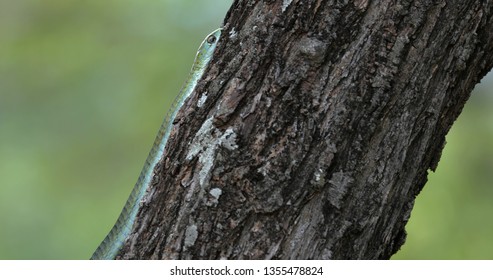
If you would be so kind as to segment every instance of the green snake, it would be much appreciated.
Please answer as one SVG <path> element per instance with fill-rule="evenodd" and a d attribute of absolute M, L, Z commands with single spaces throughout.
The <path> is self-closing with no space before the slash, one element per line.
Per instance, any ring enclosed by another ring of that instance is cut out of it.
<path fill-rule="evenodd" d="M 154 170 L 157 164 L 163 155 L 167 141 L 171 131 L 175 117 L 187 98 L 191 95 L 208 64 L 211 58 L 221 34 L 221 27 L 207 36 L 198 49 L 191 71 L 185 83 L 168 112 L 159 130 L 153 145 L 138 179 L 127 201 L 114 226 L 101 243 L 93 254 L 91 259 L 95 260 L 102 259 L 115 259 L 120 250 L 131 231 L 140 207 L 140 203 L 143 197 L 150 185 L 154 174 Z"/>

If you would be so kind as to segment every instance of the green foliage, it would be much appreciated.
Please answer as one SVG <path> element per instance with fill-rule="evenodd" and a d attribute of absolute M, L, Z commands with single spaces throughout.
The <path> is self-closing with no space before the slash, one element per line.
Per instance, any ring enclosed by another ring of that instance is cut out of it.
<path fill-rule="evenodd" d="M 105 1 L 23 0 L 24 1 L 0 1 L 0 169 L 0 259 L 88 259 L 115 221 L 138 175 L 169 105 L 178 92 L 188 73 L 196 51 L 204 36 L 221 24 L 231 0 L 199 1 L 170 0 L 152 1 L 109 0 Z M 395 258 L 492 258 L 493 244 L 490 240 L 493 230 L 489 217 L 493 210 L 492 168 L 493 102 L 485 93 L 476 93 L 452 131 L 436 174 L 432 174 L 429 183 L 418 198 L 409 226 L 408 242 Z"/>
<path fill-rule="evenodd" d="M 135 182 L 166 111 L 187 76 L 198 46 L 208 33 L 220 26 L 231 0 L 202 1 L 182 0 L 145 1 L 113 0 L 107 1 L 23 0 L 25 1 L 0 1 L 0 148 L 0 259 L 87 259 L 112 226 Z"/>

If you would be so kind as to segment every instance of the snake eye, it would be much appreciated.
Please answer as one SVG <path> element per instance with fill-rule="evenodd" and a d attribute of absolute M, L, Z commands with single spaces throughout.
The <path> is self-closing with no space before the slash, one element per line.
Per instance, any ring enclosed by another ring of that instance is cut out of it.
<path fill-rule="evenodd" d="M 217 39 L 216 38 L 214 35 L 210 35 L 207 39 L 207 43 L 211 44 L 215 43 Z"/>

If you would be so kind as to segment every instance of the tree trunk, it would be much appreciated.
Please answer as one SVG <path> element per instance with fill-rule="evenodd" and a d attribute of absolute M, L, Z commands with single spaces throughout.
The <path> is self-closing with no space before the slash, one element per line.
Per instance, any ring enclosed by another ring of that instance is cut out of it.
<path fill-rule="evenodd" d="M 493 67 L 493 1 L 436 1 L 418 0 L 408 1 L 236 0 L 227 14 L 222 34 L 212 61 L 194 93 L 180 110 L 162 160 L 158 165 L 152 187 L 145 196 L 135 225 L 118 258 L 131 259 L 389 259 L 405 241 L 405 229 L 415 198 L 426 182 L 428 169 L 435 170 L 450 127 L 459 114 L 474 86 Z"/>

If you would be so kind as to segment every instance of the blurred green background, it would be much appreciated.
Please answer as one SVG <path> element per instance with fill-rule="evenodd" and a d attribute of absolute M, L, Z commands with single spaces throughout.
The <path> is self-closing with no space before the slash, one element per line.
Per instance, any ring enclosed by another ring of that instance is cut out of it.
<path fill-rule="evenodd" d="M 0 259 L 87 259 L 113 225 L 138 175 L 169 104 L 178 92 L 187 75 L 200 42 L 211 31 L 219 27 L 232 0 L 197 1 L 171 0 L 150 1 L 108 0 L 104 1 L 36 0 L 0 1 Z M 493 221 L 490 217 L 493 212 L 493 115 L 493 78 L 486 78 L 479 86 L 447 138 L 448 143 L 437 171 L 418 198 L 408 228 L 408 241 L 394 259 L 464 259 L 493 258 Z"/>

